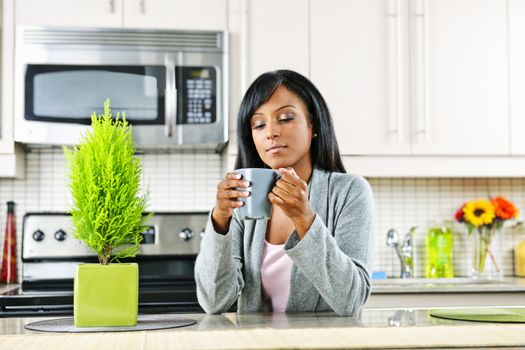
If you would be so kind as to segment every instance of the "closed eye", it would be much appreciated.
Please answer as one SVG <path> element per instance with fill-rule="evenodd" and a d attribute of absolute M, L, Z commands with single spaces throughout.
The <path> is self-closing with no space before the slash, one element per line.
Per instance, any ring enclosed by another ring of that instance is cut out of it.
<path fill-rule="evenodd" d="M 286 122 L 294 119 L 294 114 L 290 113 L 285 113 L 287 114 L 281 114 L 278 119 L 278 121 L 281 121 Z"/>

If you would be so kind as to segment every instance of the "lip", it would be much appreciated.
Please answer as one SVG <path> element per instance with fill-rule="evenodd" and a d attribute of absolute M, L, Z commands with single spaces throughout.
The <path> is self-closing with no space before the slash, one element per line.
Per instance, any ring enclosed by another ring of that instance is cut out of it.
<path fill-rule="evenodd" d="M 278 145 L 274 145 L 267 149 L 266 152 L 270 154 L 275 154 L 280 152 L 288 146 L 282 145 L 276 144 Z"/>

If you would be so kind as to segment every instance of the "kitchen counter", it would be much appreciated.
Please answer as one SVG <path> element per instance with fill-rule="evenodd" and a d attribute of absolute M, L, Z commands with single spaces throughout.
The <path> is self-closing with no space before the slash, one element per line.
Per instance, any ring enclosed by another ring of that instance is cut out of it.
<path fill-rule="evenodd" d="M 0 293 L 3 293 L 8 291 L 12 289 L 15 289 L 19 287 L 19 284 L 0 284 Z"/>
<path fill-rule="evenodd" d="M 446 293 L 451 292 L 455 293 L 468 292 L 525 292 L 525 278 L 519 277 L 505 277 L 498 280 L 482 280 L 470 278 L 445 278 L 437 279 L 415 278 L 402 279 L 398 278 L 383 279 L 377 280 L 372 280 L 372 293 L 378 294 L 401 293 Z"/>
<path fill-rule="evenodd" d="M 33 318 L 18 318 L 0 319 L 0 348 L 19 349 L 88 349 L 102 348 L 115 349 L 223 349 L 324 348 L 420 348 L 473 347 L 486 349 L 499 346 L 514 347 L 525 346 L 525 324 L 496 324 L 446 320 L 430 317 L 427 310 L 371 310 L 364 310 L 358 318 L 339 317 L 332 313 L 301 314 L 272 314 L 264 313 L 242 314 L 228 313 L 220 315 L 190 314 L 172 315 L 197 319 L 197 324 L 187 327 L 156 331 L 69 334 L 57 333 L 42 333 L 25 330 L 22 325 L 39 319 Z"/>
<path fill-rule="evenodd" d="M 372 293 L 365 306 L 367 308 L 386 308 L 390 307 L 405 308 L 420 308 L 424 309 L 440 307 L 456 307 L 503 306 L 525 306 L 525 278 L 513 277 L 506 277 L 499 280 L 478 280 L 470 278 L 432 279 L 415 278 L 411 279 L 396 279 L 372 280 Z"/>

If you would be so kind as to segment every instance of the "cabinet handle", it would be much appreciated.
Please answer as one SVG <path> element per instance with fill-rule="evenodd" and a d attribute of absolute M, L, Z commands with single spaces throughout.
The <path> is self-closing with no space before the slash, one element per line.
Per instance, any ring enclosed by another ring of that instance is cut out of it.
<path fill-rule="evenodd" d="M 109 5 L 110 13 L 113 14 L 115 13 L 115 0 L 109 0 Z"/>
<path fill-rule="evenodd" d="M 415 65 L 417 70 L 414 75 L 415 79 L 417 80 L 414 85 L 416 88 L 416 94 L 418 97 L 416 100 L 417 106 L 416 110 L 418 115 L 418 123 L 417 127 L 418 133 L 423 135 L 426 141 L 429 137 L 430 125 L 428 105 L 428 33 L 427 11 L 428 5 L 427 0 L 420 0 L 418 1 L 414 1 L 414 8 L 413 10 L 415 34 L 417 40 L 415 45 L 416 49 Z"/>
<path fill-rule="evenodd" d="M 391 76 L 389 92 L 395 92 L 390 94 L 390 116 L 395 115 L 395 127 L 391 130 L 392 134 L 396 134 L 398 142 L 403 140 L 402 106 L 401 61 L 401 33 L 400 2 L 399 0 L 390 0 L 388 7 L 388 15 L 390 40 L 389 41 L 392 46 L 390 49 L 394 62 L 394 68 L 389 70 Z M 394 99 L 391 95 L 395 95 Z"/>
<path fill-rule="evenodd" d="M 141 0 L 140 3 L 140 5 L 141 13 L 144 14 L 146 13 L 146 0 Z"/>

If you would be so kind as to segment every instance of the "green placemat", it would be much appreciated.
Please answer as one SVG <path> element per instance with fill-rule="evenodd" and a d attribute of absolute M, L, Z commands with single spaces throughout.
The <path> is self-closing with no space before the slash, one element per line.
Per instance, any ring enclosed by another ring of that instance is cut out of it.
<path fill-rule="evenodd" d="M 431 316 L 436 317 L 457 320 L 488 322 L 520 323 L 525 323 L 525 308 L 463 308 L 461 309 L 442 309 L 430 310 L 429 312 Z"/>

